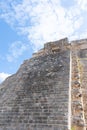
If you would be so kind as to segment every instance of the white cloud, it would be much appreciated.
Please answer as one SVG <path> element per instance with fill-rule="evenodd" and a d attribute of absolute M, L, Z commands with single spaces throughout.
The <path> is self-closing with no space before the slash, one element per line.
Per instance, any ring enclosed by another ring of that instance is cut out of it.
<path fill-rule="evenodd" d="M 80 39 L 83 38 L 83 39 L 87 38 L 87 30 L 80 35 Z"/>
<path fill-rule="evenodd" d="M 29 1 L 31 0 L 20 0 L 22 1 L 18 3 L 18 2 L 9 1 L 7 0 L 8 1 L 7 4 L 3 2 L 1 8 L 2 8 L 2 12 L 0 17 L 4 19 L 8 24 L 16 29 L 18 33 L 19 33 L 25 36 L 30 41 L 32 46 L 34 50 L 36 50 L 43 46 L 44 42 L 55 40 L 57 40 L 66 36 L 70 38 L 73 37 L 80 37 L 75 35 L 80 33 L 77 33 L 83 24 L 84 22 L 84 17 L 86 17 L 82 15 L 82 10 L 80 10 L 82 7 L 83 4 L 85 9 L 86 7 L 86 0 L 79 0 L 75 0 L 75 4 L 69 8 L 62 7 L 61 1 L 59 0 L 37 0 Z M 18 57 L 16 56 L 15 56 L 14 52 L 10 52 L 13 54 L 13 57 Z M 9 60 L 12 60 L 12 57 L 10 57 Z M 21 53 L 17 54 L 20 55 L 20 54 Z"/>
<path fill-rule="evenodd" d="M 82 10 L 86 10 L 87 12 L 87 0 L 76 0 L 79 6 Z"/>
<path fill-rule="evenodd" d="M 9 53 L 7 55 L 7 60 L 10 62 L 14 61 L 16 59 L 23 54 L 23 52 L 27 50 L 28 48 L 28 46 L 24 43 L 21 42 L 21 41 L 17 41 L 13 43 L 12 43 L 10 47 L 9 48 Z"/>
<path fill-rule="evenodd" d="M 9 76 L 11 75 L 3 72 L 1 73 L 0 74 L 0 83 L 5 80 L 8 76 Z"/>

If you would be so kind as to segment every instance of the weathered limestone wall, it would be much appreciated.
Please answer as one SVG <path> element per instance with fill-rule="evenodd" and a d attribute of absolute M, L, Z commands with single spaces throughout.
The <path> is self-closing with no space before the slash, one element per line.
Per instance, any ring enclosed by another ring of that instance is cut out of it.
<path fill-rule="evenodd" d="M 81 50 L 87 48 L 87 39 L 83 39 L 79 40 L 71 41 L 71 44 L 70 42 L 72 49 L 77 50 Z"/>
<path fill-rule="evenodd" d="M 72 116 L 71 114 L 72 120 L 72 129 L 77 130 L 87 130 L 87 39 L 83 39 L 81 40 L 75 41 L 71 43 L 72 49 L 71 48 L 72 58 L 72 80 L 70 81 L 72 81 L 71 85 L 72 84 L 71 88 L 72 100 L 71 98 L 72 103 L 71 107 L 72 111 Z"/>
<path fill-rule="evenodd" d="M 87 130 L 87 47 L 86 49 L 82 49 L 79 53 L 80 54 L 79 57 L 79 61 L 81 65 L 81 85 L 82 89 L 83 103 L 84 117 L 84 118 L 86 129 Z"/>
<path fill-rule="evenodd" d="M 5 80 L 0 86 L 0 130 L 68 130 L 69 126 L 68 121 L 69 123 L 69 114 L 68 116 L 69 110 L 69 82 L 70 62 L 70 50 L 67 50 L 67 47 L 68 43 L 67 39 L 63 39 L 63 40 L 58 41 L 54 44 L 52 43 L 49 45 L 45 45 L 44 49 L 39 52 L 40 53 L 34 54 L 34 56 L 30 60 L 26 60 L 21 66 L 17 73 L 10 77 Z"/>

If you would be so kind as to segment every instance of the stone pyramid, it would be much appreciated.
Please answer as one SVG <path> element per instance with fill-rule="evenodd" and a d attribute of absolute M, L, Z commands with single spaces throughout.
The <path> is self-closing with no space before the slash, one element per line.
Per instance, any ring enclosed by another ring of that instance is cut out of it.
<path fill-rule="evenodd" d="M 13 75 L 7 78 L 0 86 L 0 130 L 72 130 L 86 130 L 86 115 L 85 108 L 84 104 L 85 104 L 86 91 L 86 86 L 82 88 L 79 76 L 81 72 L 79 71 L 78 73 L 78 69 L 81 67 L 80 62 L 84 64 L 86 64 L 87 63 L 86 58 L 86 52 L 87 54 L 86 48 L 87 40 L 74 41 L 70 43 L 69 43 L 67 38 L 65 38 L 58 41 L 46 43 L 44 46 L 44 48 L 39 51 L 38 52 L 33 54 L 32 58 L 24 61 L 17 72 Z M 80 113 L 82 114 L 82 117 L 79 117 Z M 84 76 L 85 75 L 85 71 L 83 71 Z M 85 57 L 85 61 L 83 62 L 84 57 Z M 76 60 L 79 59 L 80 63 Z M 83 81 L 82 79 L 82 85 L 83 83 L 84 79 Z M 85 82 L 87 82 L 86 80 L 85 78 Z"/>

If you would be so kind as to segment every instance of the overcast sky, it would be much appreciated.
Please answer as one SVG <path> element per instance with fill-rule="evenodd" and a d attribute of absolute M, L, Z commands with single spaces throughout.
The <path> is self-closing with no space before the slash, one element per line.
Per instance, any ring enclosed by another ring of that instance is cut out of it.
<path fill-rule="evenodd" d="M 62 38 L 67 37 L 71 40 L 76 39 L 87 38 L 87 0 L 0 0 L 0 82 L 2 81 L 8 76 L 16 72 L 18 69 L 21 63 L 23 63 L 23 60 L 30 58 L 32 55 L 32 53 L 38 50 L 43 47 L 43 44 L 47 42 L 57 40 Z"/>

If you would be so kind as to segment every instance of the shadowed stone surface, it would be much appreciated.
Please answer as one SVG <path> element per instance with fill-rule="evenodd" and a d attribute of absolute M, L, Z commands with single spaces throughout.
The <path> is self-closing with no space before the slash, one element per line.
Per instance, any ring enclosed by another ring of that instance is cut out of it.
<path fill-rule="evenodd" d="M 16 74 L 13 75 L 6 79 L 0 86 L 0 130 L 68 130 L 68 114 L 69 94 L 69 72 L 70 66 L 69 68 L 70 60 L 70 51 L 66 49 L 64 50 L 54 47 L 55 48 L 51 51 L 44 51 L 46 53 L 42 55 L 43 51 L 42 51 L 40 52 L 40 56 L 35 56 L 29 60 L 24 61 L 24 62 L 20 67 Z"/>

